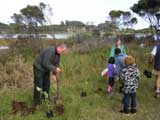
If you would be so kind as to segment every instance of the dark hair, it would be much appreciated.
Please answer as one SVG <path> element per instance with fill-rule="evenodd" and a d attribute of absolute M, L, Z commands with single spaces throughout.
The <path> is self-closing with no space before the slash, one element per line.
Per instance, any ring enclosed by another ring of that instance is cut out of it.
<path fill-rule="evenodd" d="M 119 42 L 120 41 L 121 43 L 121 39 L 117 38 L 116 41 L 117 42 Z"/>
<path fill-rule="evenodd" d="M 118 55 L 120 52 L 121 54 L 121 49 L 120 48 L 116 48 L 115 50 L 115 54 Z"/>
<path fill-rule="evenodd" d="M 108 63 L 113 64 L 115 63 L 115 61 L 114 57 L 110 57 L 108 61 Z"/>

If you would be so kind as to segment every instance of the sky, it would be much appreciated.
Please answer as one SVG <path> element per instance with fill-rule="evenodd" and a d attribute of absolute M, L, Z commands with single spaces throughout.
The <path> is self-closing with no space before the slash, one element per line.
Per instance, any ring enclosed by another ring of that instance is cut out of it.
<path fill-rule="evenodd" d="M 46 4 L 50 4 L 50 5 L 52 8 L 53 16 L 50 17 L 52 23 L 55 24 L 60 24 L 61 21 L 70 20 L 68 21 L 74 20 L 81 21 L 86 24 L 88 22 L 94 23 L 96 25 L 100 23 L 104 23 L 107 20 L 108 14 L 111 10 L 118 10 L 129 11 L 131 12 L 130 8 L 133 4 L 138 2 L 140 0 L 1 0 L 0 9 L 0 22 L 6 23 L 10 23 L 13 22 L 11 18 L 11 16 L 15 13 L 19 13 L 21 9 L 27 6 L 28 5 L 39 5 L 40 2 L 42 2 Z M 133 28 L 138 29 L 145 28 L 149 26 L 145 21 L 136 15 L 137 14 L 132 13 L 134 16 L 138 18 L 138 24 Z"/>

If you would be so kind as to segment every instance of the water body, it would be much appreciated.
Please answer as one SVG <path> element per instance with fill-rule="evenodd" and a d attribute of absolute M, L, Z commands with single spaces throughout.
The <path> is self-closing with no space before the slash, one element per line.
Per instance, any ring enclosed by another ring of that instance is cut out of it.
<path fill-rule="evenodd" d="M 147 37 L 147 35 L 142 33 L 137 33 L 133 36 L 138 39 L 139 39 Z"/>
<path fill-rule="evenodd" d="M 0 55 L 7 54 L 8 51 L 9 53 L 9 47 L 7 46 L 0 46 Z"/>
<path fill-rule="evenodd" d="M 7 46 L 0 46 L 0 50 L 6 50 L 10 48 Z"/>
<path fill-rule="evenodd" d="M 54 39 L 52 38 L 57 39 L 67 39 L 73 35 L 65 33 L 63 34 L 64 33 L 60 33 L 58 34 L 52 34 L 54 35 L 48 34 L 39 34 L 40 37 L 44 39 Z M 14 39 L 15 39 L 19 37 L 23 38 L 27 37 L 26 38 L 30 36 L 27 34 L 13 34 L 7 35 L 9 34 L 4 34 L 2 35 L 1 33 L 0 38 L 3 39 L 7 38 Z M 34 38 L 34 35 L 33 36 Z"/>

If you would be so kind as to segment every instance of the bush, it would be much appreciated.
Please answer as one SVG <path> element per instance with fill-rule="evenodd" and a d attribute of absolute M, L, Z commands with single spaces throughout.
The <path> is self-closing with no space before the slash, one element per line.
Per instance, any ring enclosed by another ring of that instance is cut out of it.
<path fill-rule="evenodd" d="M 1 38 L 0 43 L 0 47 L 1 45 L 4 46 L 8 46 L 10 44 L 9 41 L 5 40 L 2 40 Z"/>
<path fill-rule="evenodd" d="M 93 29 L 92 32 L 92 36 L 99 37 L 100 35 L 100 31 L 97 29 Z"/>

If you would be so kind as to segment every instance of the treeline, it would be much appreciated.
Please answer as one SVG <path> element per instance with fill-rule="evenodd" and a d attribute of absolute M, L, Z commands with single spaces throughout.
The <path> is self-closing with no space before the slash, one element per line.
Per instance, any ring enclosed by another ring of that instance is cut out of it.
<path fill-rule="evenodd" d="M 49 33 L 47 34 L 60 33 L 78 33 L 91 31 L 96 34 L 99 35 L 99 34 L 108 35 L 116 33 L 131 33 L 135 32 L 134 27 L 138 22 L 137 18 L 129 11 L 115 10 L 111 10 L 107 16 L 106 21 L 103 23 L 98 24 L 100 25 L 94 25 L 92 22 L 84 23 L 80 21 L 63 21 L 58 25 L 54 25 L 51 20 L 53 16 L 52 9 L 50 5 L 49 4 L 45 4 L 41 2 L 39 5 L 28 5 L 20 10 L 19 13 L 14 13 L 11 17 L 13 21 L 14 22 L 9 24 L 0 23 L 0 32 L 1 34 L 5 33 L 8 34 L 12 33 L 13 34 L 17 33 L 34 34 Z M 152 33 L 152 35 L 158 34 L 158 33 L 160 26 L 160 1 L 158 0 L 139 0 L 138 2 L 131 6 L 130 7 L 131 10 L 142 18 L 146 21 L 148 22 L 149 28 L 141 30 L 138 30 L 138 32 L 145 33 Z"/>
<path fill-rule="evenodd" d="M 109 34 L 119 29 L 118 28 L 118 27 L 111 22 L 109 21 L 104 22 L 106 23 L 101 23 L 97 25 L 92 25 L 84 24 L 83 22 L 77 21 L 67 21 L 67 25 L 65 22 L 61 22 L 61 24 L 57 25 L 56 24 L 52 25 L 36 26 L 35 28 L 38 32 L 39 33 L 45 34 L 50 33 L 60 33 L 75 32 L 79 32 L 96 31 L 102 31 L 106 33 L 104 34 Z M 14 23 L 7 24 L 3 23 L 0 23 L 0 34 L 12 34 L 25 33 L 25 26 L 18 26 Z M 131 29 L 127 28 L 129 29 L 125 29 L 125 33 L 127 30 L 130 34 L 130 32 L 149 33 L 150 31 L 150 29 L 148 28 L 137 30 Z"/>
<path fill-rule="evenodd" d="M 59 33 L 65 33 L 69 31 L 69 29 L 76 29 L 74 30 L 87 27 L 83 22 L 77 21 L 66 21 L 66 24 L 65 22 L 61 22 L 61 24 L 57 25 L 59 24 L 55 25 L 57 24 L 50 25 L 36 26 L 34 26 L 34 28 L 37 32 L 38 30 L 38 33 L 52 33 L 50 32 Z M 24 25 L 18 25 L 15 23 L 6 24 L 4 23 L 0 23 L 0 32 L 1 34 L 6 33 L 24 33 L 26 32 L 25 28 L 26 30 L 26 26 Z"/>

